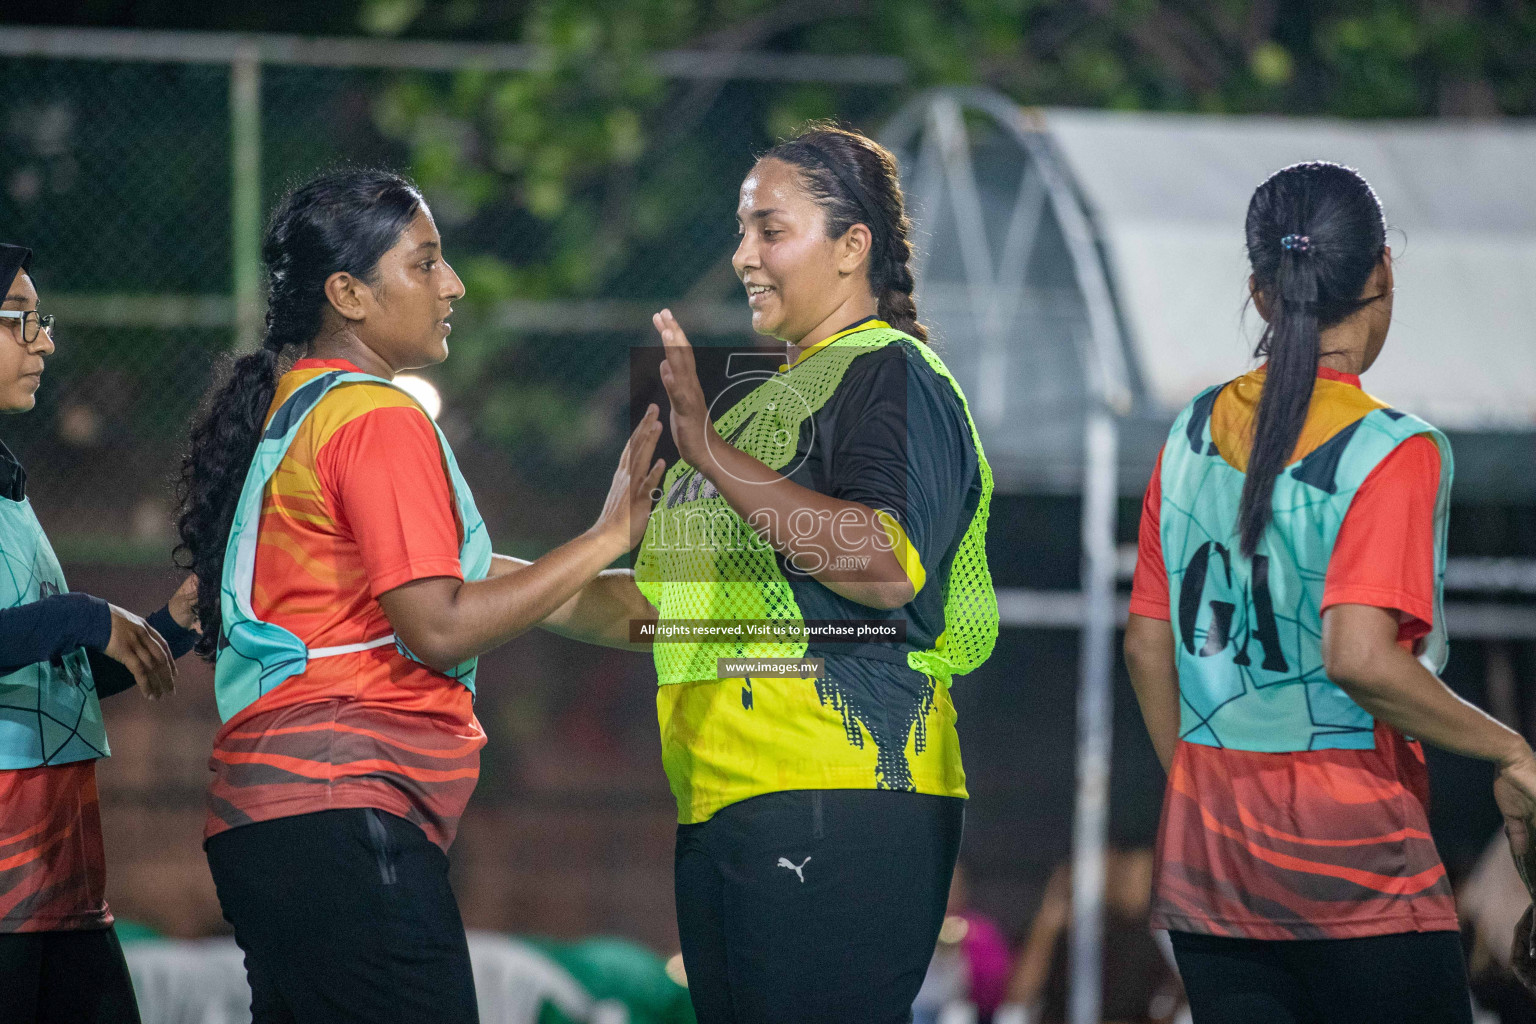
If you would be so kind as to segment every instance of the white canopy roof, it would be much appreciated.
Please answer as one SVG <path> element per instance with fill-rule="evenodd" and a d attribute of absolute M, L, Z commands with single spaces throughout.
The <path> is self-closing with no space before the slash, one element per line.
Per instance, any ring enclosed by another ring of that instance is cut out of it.
<path fill-rule="evenodd" d="M 1252 310 L 1243 315 L 1248 269 L 1242 234 L 1247 205 L 1254 188 L 1274 170 L 1302 160 L 1327 159 L 1355 167 L 1374 185 L 1386 210 L 1397 275 L 1394 323 L 1383 355 L 1364 381 L 1368 390 L 1447 429 L 1522 430 L 1536 428 L 1536 129 L 1529 123 L 1366 122 L 1130 113 L 1053 109 L 1043 112 L 1045 130 L 1064 160 L 1098 226 L 1137 364 L 1152 404 L 1170 413 L 1210 383 L 1249 369 L 1259 322 Z"/>

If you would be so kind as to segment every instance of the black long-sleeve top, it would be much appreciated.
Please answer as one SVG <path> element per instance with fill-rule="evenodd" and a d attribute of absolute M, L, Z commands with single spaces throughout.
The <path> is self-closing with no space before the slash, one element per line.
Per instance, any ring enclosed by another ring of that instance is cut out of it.
<path fill-rule="evenodd" d="M 135 686 L 135 679 L 127 668 L 104 653 L 111 637 L 111 614 L 107 601 L 79 592 L 68 592 L 0 611 L 0 674 L 12 672 L 32 663 L 51 660 L 77 648 L 85 648 L 99 697 L 108 697 Z M 176 624 L 166 605 L 146 620 L 166 641 L 175 659 L 189 652 L 196 641 L 197 634 Z"/>
<path fill-rule="evenodd" d="M 78 648 L 85 648 L 99 698 L 110 696 L 136 685 L 130 670 L 104 654 L 111 638 L 111 614 L 108 602 L 84 593 L 69 592 L 0 610 L 0 676 L 40 661 L 50 661 Z M 166 605 L 146 620 L 166 641 L 175 659 L 191 651 L 198 634 L 177 626 Z M 0 441 L 0 498 L 20 502 L 25 496 L 26 472 L 8 448 Z"/>

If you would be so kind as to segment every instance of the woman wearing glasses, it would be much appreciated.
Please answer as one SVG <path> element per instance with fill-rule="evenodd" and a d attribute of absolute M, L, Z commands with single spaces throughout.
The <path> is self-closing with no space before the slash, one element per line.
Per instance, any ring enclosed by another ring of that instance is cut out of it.
<path fill-rule="evenodd" d="M 137 685 L 152 700 L 174 689 L 175 659 L 193 646 L 191 588 L 186 585 L 148 621 L 88 594 L 68 591 L 59 563 L 25 495 L 26 472 L 0 441 L 0 645 L 0 978 L 4 978 L 0 1024 L 62 1021 L 101 1024 L 139 1021 L 132 986 L 104 897 L 104 853 L 95 780 L 95 759 L 109 755 L 98 699 Z M 21 246 L 0 244 L 0 280 L 6 289 L 0 308 L 0 413 L 19 414 L 33 409 L 47 359 L 53 352 L 52 318 L 39 313 L 37 292 L 29 273 L 31 251 Z"/>

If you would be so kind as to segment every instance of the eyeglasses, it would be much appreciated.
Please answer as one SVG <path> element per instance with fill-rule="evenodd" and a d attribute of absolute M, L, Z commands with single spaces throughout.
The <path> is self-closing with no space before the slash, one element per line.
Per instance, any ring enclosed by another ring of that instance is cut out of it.
<path fill-rule="evenodd" d="M 47 331 L 51 339 L 55 318 L 52 314 L 47 315 L 34 311 L 0 311 L 0 319 L 21 320 L 21 339 L 23 344 L 30 344 L 36 341 L 40 331 Z"/>

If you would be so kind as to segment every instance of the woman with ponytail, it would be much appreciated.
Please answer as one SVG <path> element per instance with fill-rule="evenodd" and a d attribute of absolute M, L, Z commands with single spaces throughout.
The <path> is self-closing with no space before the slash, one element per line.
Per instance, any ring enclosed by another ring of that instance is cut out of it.
<path fill-rule="evenodd" d="M 270 286 L 263 348 L 237 360 L 195 428 L 184 465 L 179 550 L 197 578 L 203 654 L 215 660 L 215 689 L 223 726 L 215 739 L 205 847 L 223 911 L 245 953 L 255 1022 L 475 1022 L 478 1018 L 465 934 L 449 882 L 446 852 L 476 779 L 484 736 L 473 710 L 476 657 L 546 618 L 640 538 L 662 466 L 650 462 L 661 428 L 653 406 L 630 439 L 595 526 L 530 565 L 492 555 L 483 523 L 449 446 L 420 405 L 391 382 L 397 371 L 441 362 L 448 354 L 449 314 L 464 288 L 447 262 L 429 209 L 414 185 L 378 170 L 324 174 L 290 193 L 274 212 L 262 248 Z"/>
<path fill-rule="evenodd" d="M 1382 210 L 1371 186 L 1353 170 L 1326 162 L 1285 167 L 1257 188 L 1245 227 L 1253 302 L 1267 325 L 1258 345 L 1261 368 L 1201 393 L 1176 419 L 1146 493 L 1125 653 L 1146 726 L 1169 777 L 1158 846 L 1152 927 L 1169 929 L 1196 1024 L 1471 1022 L 1470 1003 L 1451 888 L 1429 832 L 1423 741 L 1498 765 L 1494 791 L 1516 854 L 1524 853 L 1536 804 L 1536 759 L 1521 736 L 1454 695 L 1437 676 L 1447 659 L 1441 593 L 1452 464 L 1442 433 L 1360 390 L 1359 376 L 1377 360 L 1390 327 L 1394 279 Z"/>
<path fill-rule="evenodd" d="M 663 761 L 679 810 L 674 889 L 689 992 L 701 1024 L 907 1022 L 939 933 L 960 839 L 966 790 L 949 682 L 985 661 L 997 634 L 996 604 L 984 553 L 992 481 L 962 393 L 926 340 L 912 297 L 911 245 L 894 158 L 878 144 L 855 132 L 818 127 L 768 151 L 740 186 L 735 270 L 744 285 L 755 331 L 785 343 L 783 364 L 758 350 L 732 355 L 726 391 L 709 407 L 683 330 L 668 310 L 654 317 L 667 356 L 661 370 L 680 459 L 666 478 L 633 573 L 615 573 L 597 581 L 548 625 L 570 636 L 617 646 L 648 635 L 633 622 L 707 620 L 714 634 L 685 634 L 654 642 Z M 767 619 L 784 632 L 769 638 L 749 631 Z M 762 658 L 791 659 L 770 675 Z"/>

